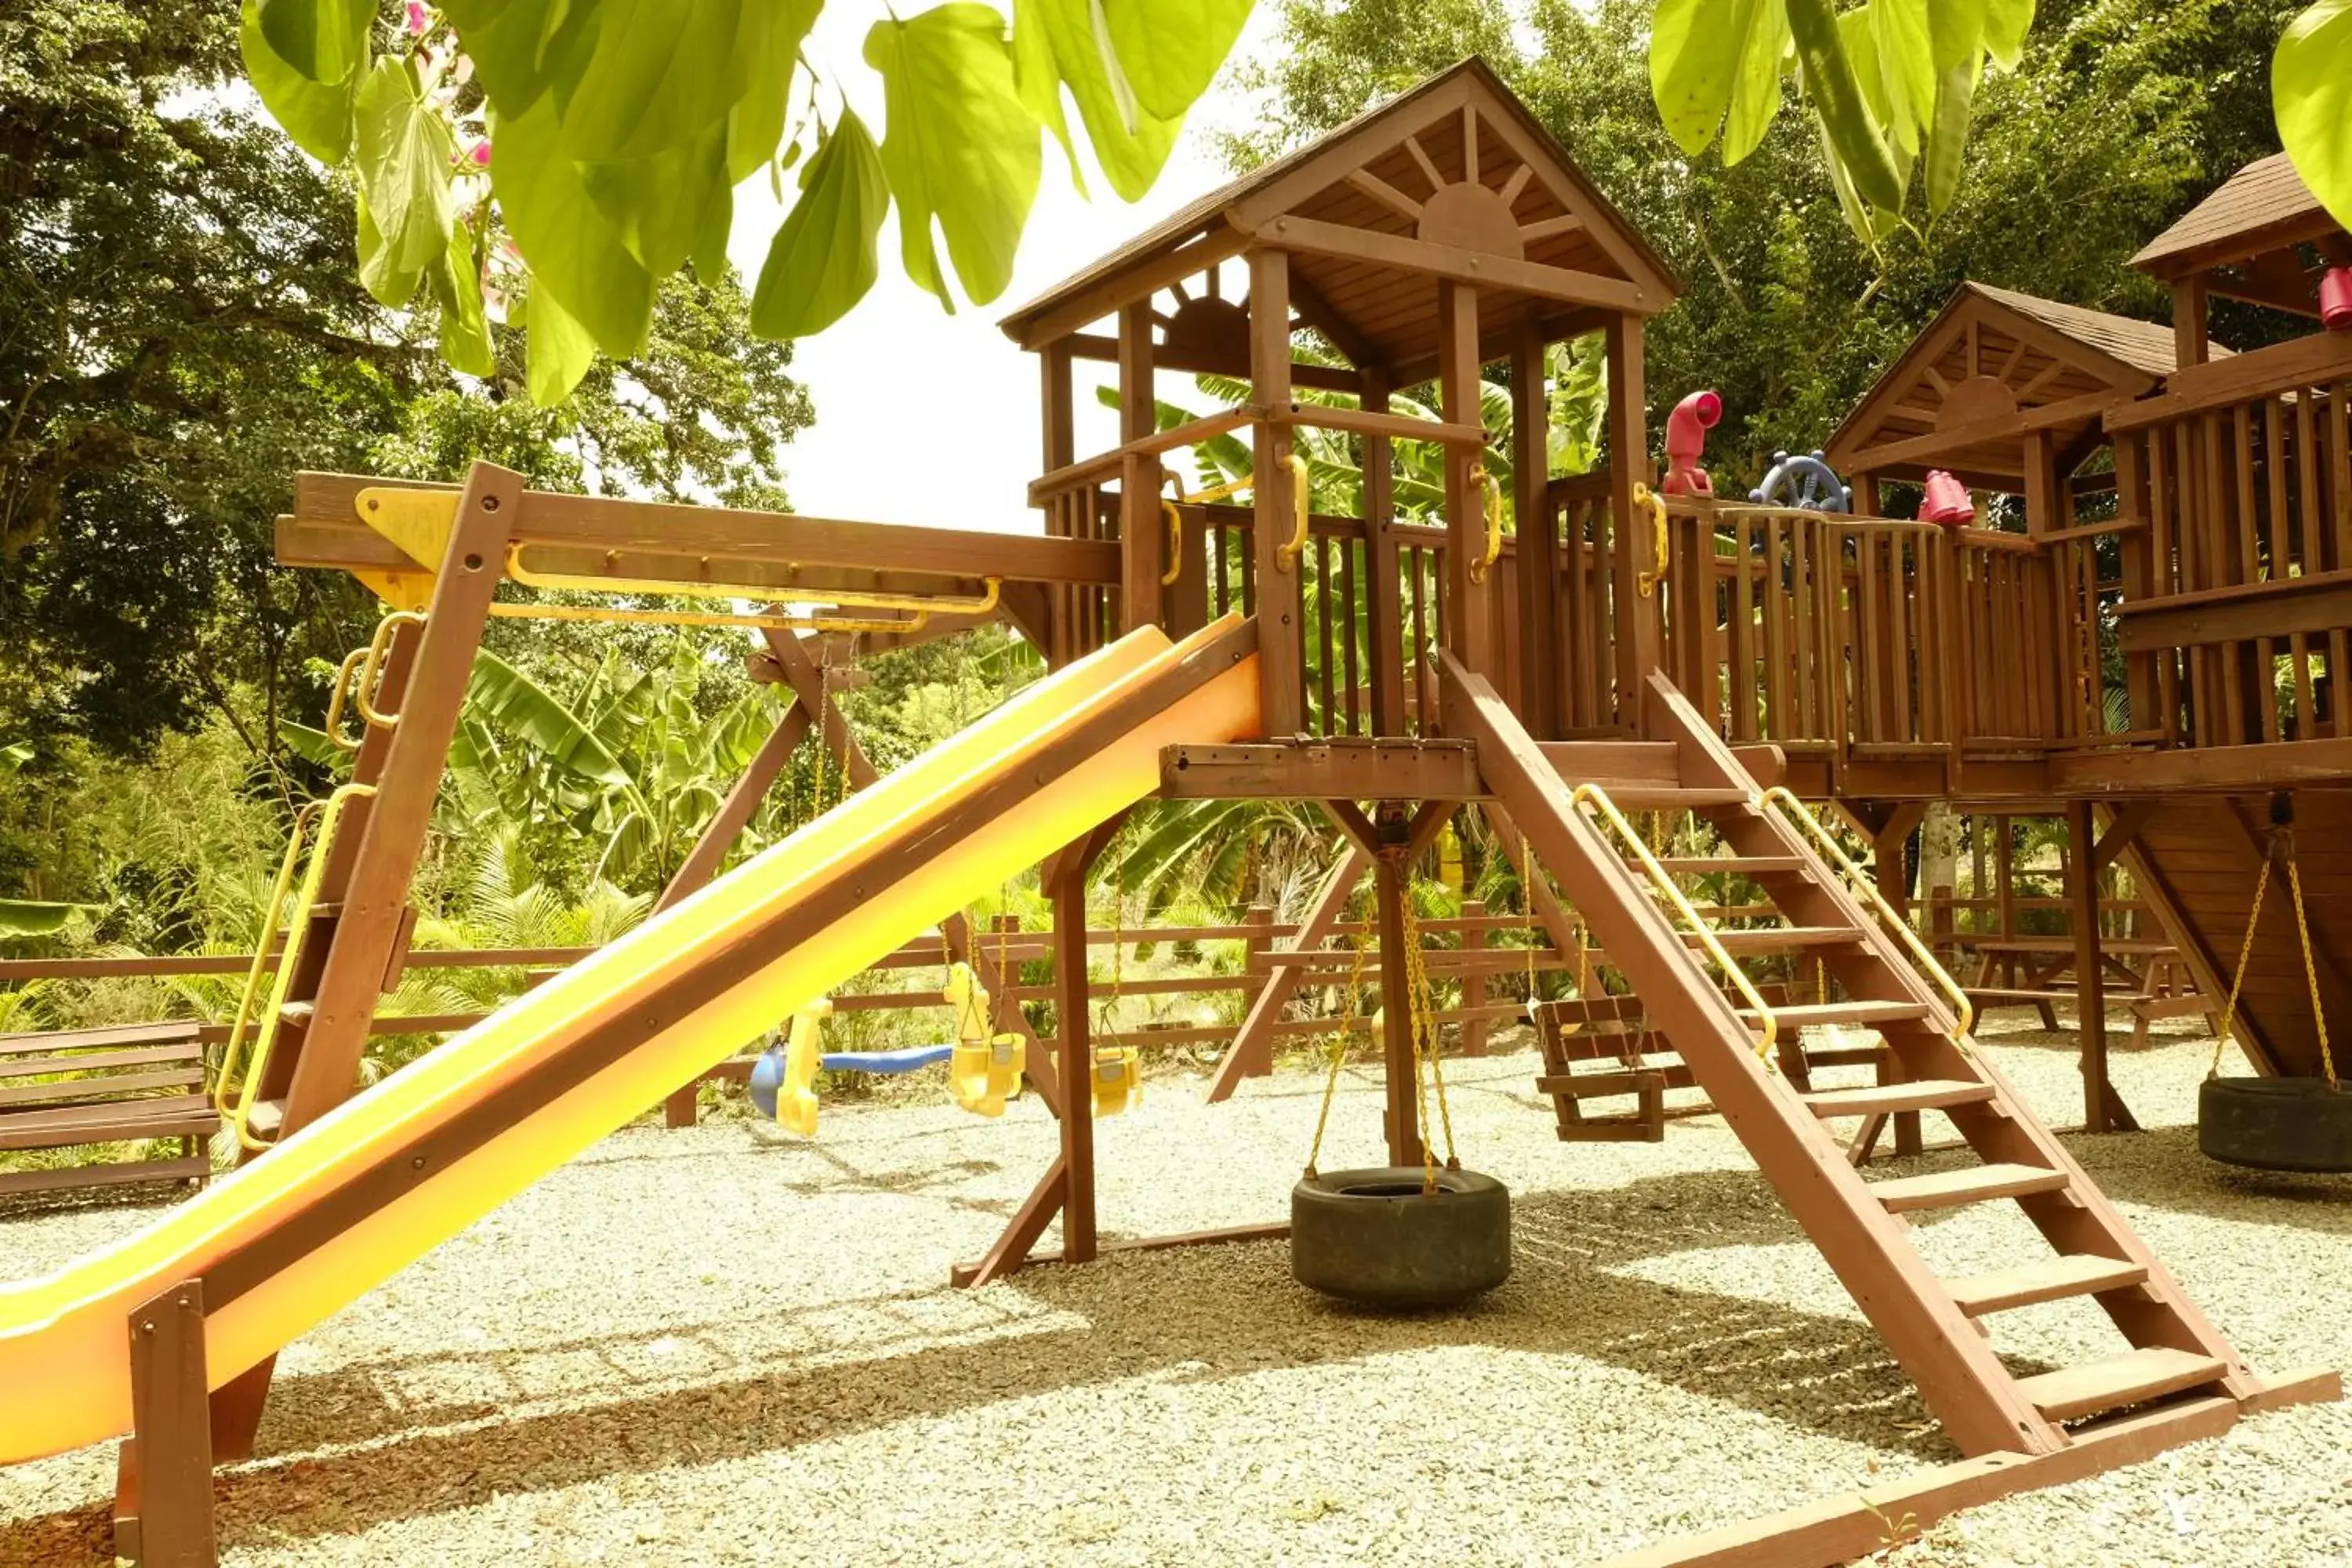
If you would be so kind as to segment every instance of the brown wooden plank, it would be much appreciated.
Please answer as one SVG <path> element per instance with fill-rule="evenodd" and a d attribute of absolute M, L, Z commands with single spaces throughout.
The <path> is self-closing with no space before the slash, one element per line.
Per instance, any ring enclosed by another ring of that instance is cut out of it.
<path fill-rule="evenodd" d="M 142 1568 L 212 1568 L 216 1559 L 213 1507 L 213 1451 L 205 1346 L 205 1289 L 200 1279 L 177 1283 L 132 1310 L 127 1324 L 134 1436 L 138 1449 L 138 1540 Z"/>
<path fill-rule="evenodd" d="M 0 1173 L 0 1195 L 81 1189 L 133 1183 L 201 1181 L 211 1174 L 211 1160 L 207 1154 L 161 1159 L 105 1163 L 49 1169 L 29 1169 Z"/>

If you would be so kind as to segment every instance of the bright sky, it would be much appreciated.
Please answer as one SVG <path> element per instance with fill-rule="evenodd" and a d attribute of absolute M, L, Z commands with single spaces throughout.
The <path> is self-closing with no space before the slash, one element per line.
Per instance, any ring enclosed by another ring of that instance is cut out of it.
<path fill-rule="evenodd" d="M 788 494 L 799 512 L 842 519 L 1034 532 L 1041 524 L 1025 502 L 1025 486 L 1041 469 L 1039 381 L 1035 357 L 1018 349 L 996 326 L 997 320 L 1230 176 L 1215 157 L 1211 132 L 1246 121 L 1248 100 L 1221 82 L 1189 118 L 1185 134 L 1153 189 L 1136 205 L 1122 204 L 1088 168 L 1092 203 L 1076 195 L 1058 146 L 1047 140 L 1039 195 L 1021 246 L 1013 282 L 1000 300 L 981 308 L 961 301 L 954 316 L 905 279 L 898 266 L 896 211 L 882 236 L 882 276 L 864 302 L 825 332 L 797 343 L 792 373 L 812 390 L 817 422 L 783 452 Z M 878 139 L 886 132 L 878 79 L 858 61 L 873 10 L 839 5 L 822 12 L 808 54 L 821 64 L 839 63 L 855 105 Z M 748 286 L 755 281 L 783 210 L 757 178 L 740 186 L 731 254 Z M 1077 451 L 1083 455 L 1116 445 L 1116 415 L 1098 405 L 1093 388 L 1111 379 L 1112 366 L 1080 363 L 1077 372 Z M 1261 5 L 1234 55 L 1244 58 L 1271 28 L 1275 7 Z"/>

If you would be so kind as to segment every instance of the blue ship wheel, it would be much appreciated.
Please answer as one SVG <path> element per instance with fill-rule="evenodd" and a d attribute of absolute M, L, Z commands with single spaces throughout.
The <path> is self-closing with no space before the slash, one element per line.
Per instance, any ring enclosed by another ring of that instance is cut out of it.
<path fill-rule="evenodd" d="M 1796 457 L 1781 450 L 1774 454 L 1774 463 L 1759 487 L 1750 492 L 1749 499 L 1754 502 L 1831 513 L 1851 512 L 1851 491 L 1823 459 L 1820 451 Z"/>

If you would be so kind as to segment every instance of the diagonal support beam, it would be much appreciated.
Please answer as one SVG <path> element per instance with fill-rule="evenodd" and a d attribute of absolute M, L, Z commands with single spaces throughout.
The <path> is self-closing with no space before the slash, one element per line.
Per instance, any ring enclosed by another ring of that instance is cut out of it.
<path fill-rule="evenodd" d="M 1207 1099 L 1210 1104 L 1230 1098 L 1244 1076 L 1258 1076 L 1271 1069 L 1273 1028 L 1302 982 L 1304 963 L 1321 948 L 1372 862 L 1371 855 L 1351 844 L 1328 875 L 1307 918 L 1291 944 L 1270 954 L 1271 972 L 1212 1079 Z"/>

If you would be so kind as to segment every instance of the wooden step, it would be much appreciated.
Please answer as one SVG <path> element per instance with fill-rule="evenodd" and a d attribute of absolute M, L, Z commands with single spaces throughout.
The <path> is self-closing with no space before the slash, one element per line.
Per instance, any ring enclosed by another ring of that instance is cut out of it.
<path fill-rule="evenodd" d="M 1867 1046 L 1828 1047 L 1805 1047 L 1803 1052 L 1805 1063 L 1811 1068 L 1875 1066 L 1885 1053 L 1886 1047 L 1882 1045 L 1874 1044 Z"/>
<path fill-rule="evenodd" d="M 1863 933 L 1854 928 L 1830 926 L 1785 926 L 1778 927 L 1716 930 L 1712 934 L 1727 953 L 1769 953 L 1812 948 L 1853 945 L 1863 942 Z M 1702 945 L 1696 933 L 1685 933 L 1685 944 L 1696 949 Z"/>
<path fill-rule="evenodd" d="M 2143 1402 L 2219 1380 L 2227 1373 L 2223 1362 L 2204 1354 L 2167 1348 L 2141 1348 L 2123 1354 L 2019 1380 L 2018 1388 L 2046 1417 L 2056 1422 L 2075 1419 Z"/>
<path fill-rule="evenodd" d="M 1622 811 L 1680 810 L 1748 804 L 1752 798 L 1748 791 L 1734 788 L 1686 788 L 1660 784 L 1634 784 L 1608 791 L 1611 800 Z"/>
<path fill-rule="evenodd" d="M 307 1028 L 315 1016 L 315 1003 L 308 1000 L 288 1001 L 279 1007 L 279 1016 L 282 1024 L 298 1028 Z"/>
<path fill-rule="evenodd" d="M 1963 1205 L 2057 1190 L 2068 1185 L 2068 1176 L 2061 1171 L 2013 1163 L 1989 1163 L 1958 1170 L 1870 1183 L 1869 1189 L 1889 1211 L 1896 1213 Z"/>
<path fill-rule="evenodd" d="M 256 1101 L 247 1117 L 246 1128 L 253 1137 L 266 1141 L 274 1139 L 282 1129 L 286 1102 L 282 1100 L 260 1100 Z"/>
<path fill-rule="evenodd" d="M 1830 1118 L 1936 1109 L 1990 1100 L 1996 1092 L 1992 1085 L 1980 1081 L 1937 1079 L 1924 1079 L 1882 1085 L 1834 1089 L 1801 1094 L 1801 1098 L 1817 1117 Z"/>
<path fill-rule="evenodd" d="M 1967 1315 L 1980 1316 L 2046 1301 L 2092 1294 L 2137 1284 L 2147 1278 L 2147 1267 L 2129 1261 L 2086 1254 L 2073 1254 L 2046 1258 L 2011 1268 L 1950 1279 L 1946 1288 Z"/>
<path fill-rule="evenodd" d="M 1658 862 L 1664 870 L 1674 875 L 1705 876 L 1730 873 L 1754 878 L 1770 875 L 1802 871 L 1808 863 L 1802 857 L 1658 857 Z M 1628 859 L 1628 868 L 1640 869 L 1639 861 Z"/>
<path fill-rule="evenodd" d="M 1790 1029 L 1833 1025 L 1875 1026 L 1884 1023 L 1923 1020 L 1929 1015 L 1926 1005 L 1885 1001 L 1849 1000 L 1824 1004 L 1798 1005 L 1771 1009 L 1780 1026 Z M 1743 1020 L 1761 1021 L 1752 1010 L 1740 1010 Z"/>

